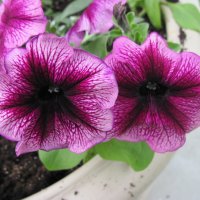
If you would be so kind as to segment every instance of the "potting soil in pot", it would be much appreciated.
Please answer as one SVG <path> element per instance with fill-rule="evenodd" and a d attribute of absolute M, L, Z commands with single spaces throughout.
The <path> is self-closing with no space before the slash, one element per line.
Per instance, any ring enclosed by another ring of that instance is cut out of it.
<path fill-rule="evenodd" d="M 73 170 L 66 171 L 52 172 L 47 171 L 42 164 L 39 159 L 37 153 L 31 153 L 23 155 L 17 157 L 15 153 L 15 143 L 6 140 L 0 137 L 0 200 L 18 200 L 37 192 L 46 187 L 52 184 L 65 176 L 73 171 Z"/>

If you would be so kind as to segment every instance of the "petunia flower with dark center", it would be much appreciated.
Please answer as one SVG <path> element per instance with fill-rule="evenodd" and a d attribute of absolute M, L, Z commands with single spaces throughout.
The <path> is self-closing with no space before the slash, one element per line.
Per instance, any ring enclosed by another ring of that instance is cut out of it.
<path fill-rule="evenodd" d="M 192 53 L 187 52 L 178 54 L 169 49 L 165 41 L 157 33 L 152 33 L 142 45 L 140 46 L 125 37 L 120 37 L 114 42 L 113 51 L 105 60 L 108 65 L 114 70 L 119 87 L 119 96 L 113 109 L 114 115 L 114 125 L 112 131 L 113 136 L 121 140 L 125 140 L 134 142 L 139 141 L 146 141 L 154 151 L 161 152 L 172 151 L 182 146 L 185 141 L 185 135 L 200 125 L 200 57 Z"/>
<path fill-rule="evenodd" d="M 109 136 L 104 132 L 112 129 L 113 121 L 113 115 L 110 109 L 114 104 L 118 94 L 117 84 L 112 70 L 102 61 L 96 57 L 88 53 L 81 50 L 72 49 L 64 38 L 60 38 L 50 34 L 42 34 L 27 43 L 26 49 L 20 48 L 15 49 L 7 55 L 5 63 L 7 74 L 1 74 L 0 95 L 0 134 L 5 137 L 11 140 L 18 141 L 16 149 L 17 155 L 27 152 L 35 151 L 39 149 L 48 150 L 60 148 L 66 148 L 78 153 L 82 152 L 89 148 L 95 144 L 105 140 Z"/>

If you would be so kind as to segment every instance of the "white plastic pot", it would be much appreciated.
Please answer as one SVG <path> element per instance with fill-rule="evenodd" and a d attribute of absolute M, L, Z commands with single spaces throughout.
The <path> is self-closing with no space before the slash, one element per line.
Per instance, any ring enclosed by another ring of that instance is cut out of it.
<path fill-rule="evenodd" d="M 127 165 L 123 163 L 118 162 L 106 161 L 97 156 L 87 163 L 68 176 L 49 187 L 34 195 L 25 199 L 28 200 L 80 200 L 127 200 L 136 195 L 142 192 L 160 172 L 168 162 L 172 154 L 166 154 L 164 155 L 156 155 L 153 161 L 149 167 L 145 170 L 141 172 L 135 172 Z"/>
<path fill-rule="evenodd" d="M 172 157 L 172 153 L 162 154 L 163 155 L 156 154 L 152 162 L 148 168 L 141 172 L 137 172 L 133 171 L 130 167 L 123 163 L 110 161 L 106 161 L 97 156 L 83 166 L 78 169 L 71 174 L 56 183 L 41 191 L 23 200 L 126 200 L 137 199 L 151 183 L 159 174 L 164 168 Z M 178 37 L 179 33 L 179 28 L 173 19 L 170 11 L 165 6 L 164 9 L 166 16 L 167 33 L 169 41 L 180 42 Z M 192 31 L 186 31 L 187 36 L 184 47 L 186 49 L 193 52 L 200 53 L 200 35 Z M 186 2 L 193 3 L 197 5 L 198 0 L 182 0 L 182 2 Z"/>

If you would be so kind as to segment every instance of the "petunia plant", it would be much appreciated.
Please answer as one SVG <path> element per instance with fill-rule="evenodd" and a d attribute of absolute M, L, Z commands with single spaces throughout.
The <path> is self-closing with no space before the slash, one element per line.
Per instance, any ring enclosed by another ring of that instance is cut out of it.
<path fill-rule="evenodd" d="M 64 6 L 60 6 L 53 1 L 45 0 L 24 1 L 18 0 L 3 0 L 0 6 L 0 129 L 0 135 L 17 143 L 16 148 L 17 156 L 29 152 L 38 151 L 40 159 L 48 170 L 60 170 L 73 168 L 81 162 L 85 163 L 97 154 L 105 159 L 125 162 L 137 171 L 145 169 L 153 159 L 154 152 L 161 153 L 174 151 L 183 146 L 186 139 L 186 134 L 200 126 L 200 56 L 183 50 L 182 46 L 168 41 L 165 31 L 165 22 L 163 17 L 162 6 L 167 6 L 171 10 L 176 21 L 183 28 L 200 31 L 200 13 L 196 7 L 190 4 L 183 4 L 172 1 L 148 0 L 75 0 Z"/>

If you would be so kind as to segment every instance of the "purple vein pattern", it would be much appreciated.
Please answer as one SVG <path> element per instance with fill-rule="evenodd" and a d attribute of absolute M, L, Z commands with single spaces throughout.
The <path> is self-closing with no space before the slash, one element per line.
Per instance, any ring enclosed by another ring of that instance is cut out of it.
<path fill-rule="evenodd" d="M 113 125 L 113 115 L 110 108 L 113 107 L 118 94 L 118 88 L 113 71 L 100 59 L 84 51 L 71 48 L 68 44 L 65 38 L 60 38 L 51 34 L 43 34 L 35 37 L 26 44 L 26 48 L 17 48 L 13 50 L 6 56 L 5 63 L 7 74 L 0 74 L 0 134 L 10 140 L 18 141 L 16 148 L 17 155 L 28 152 L 35 151 L 39 149 L 48 150 L 62 148 L 67 148 L 72 151 L 78 153 L 82 152 L 94 145 L 105 140 L 108 136 L 107 131 L 111 130 Z"/>
<path fill-rule="evenodd" d="M 112 133 L 117 139 L 136 142 L 139 141 L 146 141 L 154 151 L 159 152 L 173 151 L 182 146 L 185 141 L 185 134 L 200 126 L 200 57 L 192 53 L 187 52 L 178 54 L 169 49 L 163 39 L 157 33 L 152 33 L 141 46 L 136 44 L 126 37 L 120 37 L 114 42 L 113 51 L 105 60 L 108 65 L 114 70 L 119 87 L 119 96 L 113 109 L 114 113 L 114 127 Z"/>
<path fill-rule="evenodd" d="M 5 47 L 10 48 L 18 47 L 22 45 L 32 36 L 45 32 L 46 24 L 47 24 L 47 20 L 42 9 L 41 1 L 39 0 L 3 0 L 3 2 L 0 7 L 0 31 L 1 35 L 4 39 L 4 43 Z"/>
<path fill-rule="evenodd" d="M 0 6 L 0 71 L 4 70 L 4 57 L 12 48 L 21 46 L 27 42 L 30 37 L 37 35 L 44 32 L 46 28 L 47 20 L 42 9 L 41 0 L 3 0 L 3 2 Z"/>

